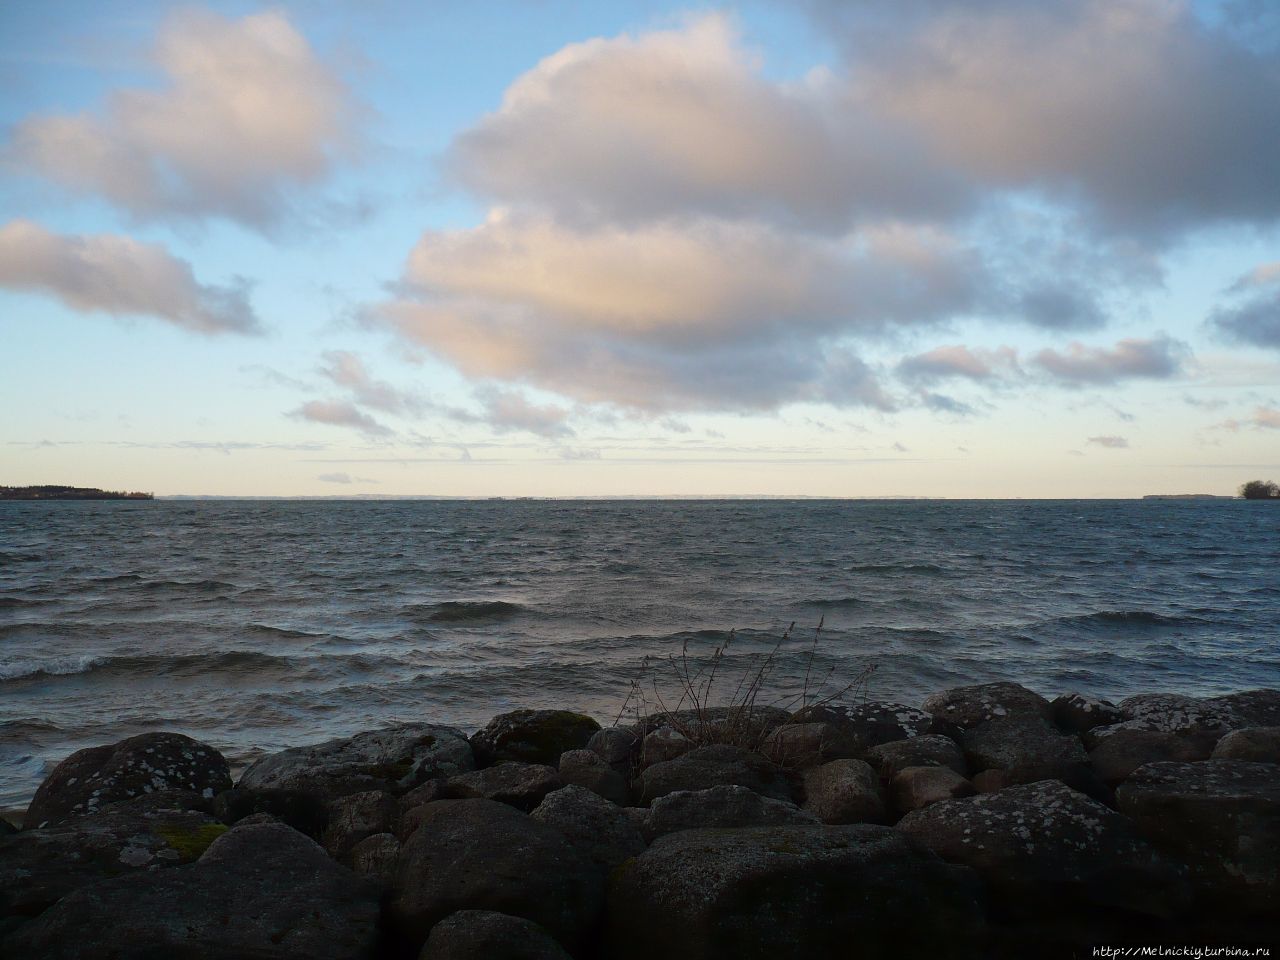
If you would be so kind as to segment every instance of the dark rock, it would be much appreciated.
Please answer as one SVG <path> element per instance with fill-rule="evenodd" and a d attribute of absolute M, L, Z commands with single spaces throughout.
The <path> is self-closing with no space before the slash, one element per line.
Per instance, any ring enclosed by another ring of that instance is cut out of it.
<path fill-rule="evenodd" d="M 571 960 L 570 956 L 545 929 L 530 920 L 492 911 L 466 910 L 450 915 L 433 928 L 418 960 Z"/>
<path fill-rule="evenodd" d="M 842 758 L 805 771 L 803 780 L 805 797 L 803 808 L 827 824 L 877 823 L 884 821 L 886 812 L 879 779 L 875 771 L 864 761 Z"/>
<path fill-rule="evenodd" d="M 794 723 L 827 723 L 840 731 L 844 738 L 843 742 L 852 752 L 849 756 L 858 756 L 873 747 L 881 744 L 939 732 L 935 730 L 933 718 L 922 710 L 899 703 L 883 701 L 870 701 L 848 704 L 839 701 L 810 706 L 796 712 L 792 719 Z"/>
<path fill-rule="evenodd" d="M 1095 735 L 1114 729 L 1140 729 L 1179 733 L 1215 733 L 1220 735 L 1235 727 L 1245 725 L 1234 709 L 1228 704 L 1172 694 L 1141 694 L 1124 699 L 1118 706 L 1125 719 L 1122 723 L 1092 731 Z"/>
<path fill-rule="evenodd" d="M 0 838 L 0 916 L 13 915 L 34 916 L 78 888 L 93 882 L 135 872 L 176 866 L 196 860 L 213 841 L 228 829 L 210 815 L 188 808 L 196 795 L 163 792 L 105 806 L 96 815 L 49 827 L 32 829 Z"/>
<path fill-rule="evenodd" d="M 626 805 L 630 798 L 626 779 L 595 752 L 590 750 L 573 750 L 561 755 L 558 767 L 559 777 L 565 784 L 581 786 L 618 805 Z"/>
<path fill-rule="evenodd" d="M 615 770 L 626 775 L 637 763 L 643 739 L 635 730 L 629 727 L 611 727 L 602 729 L 591 735 L 586 748 L 593 751 Z"/>
<path fill-rule="evenodd" d="M 546 765 L 509 761 L 493 766 L 452 777 L 446 783 L 446 796 L 451 799 L 488 799 L 507 804 L 527 812 L 537 806 L 547 794 L 562 787 L 563 783 L 556 769 Z"/>
<path fill-rule="evenodd" d="M 583 787 L 567 786 L 548 794 L 531 814 L 532 819 L 558 830 L 577 849 L 605 872 L 644 850 L 645 839 L 637 825 L 622 809 Z"/>
<path fill-rule="evenodd" d="M 1108 791 L 1091 768 L 1083 745 L 1077 736 L 1060 734 L 1056 728 L 1040 717 L 1026 713 L 982 722 L 964 731 L 960 742 L 970 769 L 976 771 L 999 770 L 1004 785 L 1032 783 L 1048 779 L 1060 780 L 1073 788 L 1105 802 L 1110 799 Z"/>
<path fill-rule="evenodd" d="M 645 717 L 636 725 L 638 730 L 646 734 L 663 726 L 669 726 L 700 745 L 724 744 L 736 746 L 756 746 L 770 730 L 789 722 L 791 715 L 785 710 L 770 706 L 754 705 L 745 707 L 738 705 L 659 712 Z"/>
<path fill-rule="evenodd" d="M 649 960 L 678 957 L 682 960 L 804 960 L 855 956 L 868 958 L 966 956 L 982 926 L 981 890 L 970 871 L 945 864 L 888 827 L 862 826 L 789 826 L 687 831 L 661 837 L 646 852 L 613 872 L 609 890 L 607 955 L 622 960 Z"/>
<path fill-rule="evenodd" d="M 1113 730 L 1107 735 L 1099 738 L 1089 755 L 1094 770 L 1103 781 L 1114 787 L 1129 777 L 1134 771 L 1148 763 L 1164 761 L 1200 761 L 1208 759 L 1218 738 L 1216 733 L 1207 738 L 1202 734 L 1180 733 L 1124 727 Z"/>
<path fill-rule="evenodd" d="M 865 738 L 850 732 L 849 728 L 830 722 L 808 722 L 791 724 L 776 728 L 765 738 L 760 752 L 782 768 L 801 770 L 837 759 L 858 758 L 864 750 Z"/>
<path fill-rule="evenodd" d="M 1200 893 L 1231 913 L 1254 912 L 1264 916 L 1280 914 L 1280 766 L 1232 760 L 1212 760 L 1196 763 L 1160 762 L 1140 767 L 1116 790 L 1117 805 L 1154 844 L 1188 862 Z"/>
<path fill-rule="evenodd" d="M 1203 703 L 1209 709 L 1219 711 L 1232 718 L 1238 728 L 1280 726 L 1280 690 L 1262 688 L 1204 699 Z"/>
<path fill-rule="evenodd" d="M 644 736 L 640 754 L 640 765 L 644 767 L 674 759 L 696 748 L 697 744 L 670 726 L 661 726 Z"/>
<path fill-rule="evenodd" d="M 397 802 L 391 795 L 382 791 L 369 791 L 338 798 L 331 802 L 328 809 L 328 825 L 323 835 L 322 844 L 332 857 L 345 862 L 350 851 L 358 843 L 368 837 L 378 834 L 389 833 L 396 821 L 398 810 Z"/>
<path fill-rule="evenodd" d="M 879 774 L 883 780 L 888 781 L 900 771 L 909 767 L 924 766 L 946 766 L 964 777 L 969 771 L 959 745 L 951 738 L 941 735 L 926 735 L 883 744 L 871 748 L 863 757 Z"/>
<path fill-rule="evenodd" d="M 212 811 L 217 818 L 228 825 L 233 825 L 255 814 L 265 813 L 314 839 L 319 841 L 328 823 L 328 804 L 313 794 L 289 790 L 255 790 L 236 787 L 218 794 L 213 800 Z"/>
<path fill-rule="evenodd" d="M 147 733 L 111 745 L 82 749 L 63 760 L 39 787 L 25 816 L 24 825 L 27 829 L 53 825 L 95 812 L 105 805 L 164 790 L 191 791 L 210 800 L 218 793 L 231 787 L 228 763 L 224 757 L 211 747 L 180 734 L 172 733 Z"/>
<path fill-rule="evenodd" d="M 1054 779 L 1012 787 L 994 793 L 935 803 L 905 816 L 896 828 L 926 845 L 944 859 L 972 866 L 990 886 L 994 900 L 1004 910 L 1025 916 L 1054 916 L 1059 911 L 1109 909 L 1163 917 L 1173 917 L 1186 901 L 1178 867 L 1164 860 L 1142 839 L 1128 819 Z"/>
<path fill-rule="evenodd" d="M 252 764 L 241 777 L 238 786 L 255 790 L 281 789 L 313 794 L 325 800 L 377 789 L 399 795 L 427 781 L 471 770 L 475 766 L 470 747 L 462 733 L 455 728 L 423 723 L 397 725 L 307 747 L 292 748 L 262 758 Z"/>
<path fill-rule="evenodd" d="M 643 772 L 640 783 L 642 802 L 648 802 L 678 790 L 698 790 L 719 785 L 739 784 L 762 795 L 784 800 L 791 800 L 791 790 L 780 770 L 762 755 L 741 748 L 725 745 L 712 745 L 694 750 L 676 759 L 652 765 Z"/>
<path fill-rule="evenodd" d="M 392 889 L 396 879 L 401 844 L 392 833 L 379 833 L 367 837 L 357 843 L 351 848 L 349 856 L 351 868 L 355 874 L 376 884 L 381 890 L 388 891 Z"/>
<path fill-rule="evenodd" d="M 428 781 L 400 797 L 398 815 L 393 831 L 401 842 L 405 841 L 420 822 L 420 814 L 415 811 L 429 803 L 447 798 L 447 781 L 442 779 Z"/>
<path fill-rule="evenodd" d="M 673 792 L 655 800 L 649 809 L 647 819 L 642 828 L 649 839 L 684 830 L 775 825 L 817 825 L 820 821 L 813 813 L 802 810 L 791 802 L 765 797 L 739 785 L 725 785 L 702 790 Z"/>
<path fill-rule="evenodd" d="M 1038 717 L 1047 721 L 1052 719 L 1052 710 L 1047 700 L 1019 684 L 1007 682 L 996 682 L 955 688 L 930 696 L 923 704 L 924 710 L 935 718 L 944 720 L 966 729 L 986 721 L 1018 716 Z"/>
<path fill-rule="evenodd" d="M 950 768 L 942 766 L 905 767 L 893 777 L 888 788 L 893 809 L 900 815 L 925 807 L 937 802 L 969 796 L 975 793 L 974 785 Z"/>
<path fill-rule="evenodd" d="M 562 753 L 586 747 L 593 734 L 601 729 L 597 721 L 582 714 L 561 710 L 518 710 L 494 717 L 484 728 L 472 736 L 471 743 L 479 766 L 487 766 L 500 761 L 513 761 L 554 766 Z"/>
<path fill-rule="evenodd" d="M 1069 733 L 1079 734 L 1098 726 L 1119 722 L 1124 719 L 1118 707 L 1109 701 L 1103 699 L 1088 697 L 1079 693 L 1070 693 L 1058 697 L 1051 703 L 1052 717 L 1053 721 L 1058 728 Z"/>
<path fill-rule="evenodd" d="M 1280 726 L 1243 728 L 1228 733 L 1219 740 L 1210 758 L 1217 760 L 1236 760 L 1280 764 Z"/>
<path fill-rule="evenodd" d="M 0 818 L 0 838 L 18 832 L 18 828 L 13 824 L 4 818 Z"/>
<path fill-rule="evenodd" d="M 392 914 L 410 944 L 423 943 L 430 928 L 452 912 L 471 909 L 495 910 L 536 921 L 570 949 L 582 943 L 598 916 L 602 903 L 598 869 L 558 831 L 509 806 L 489 800 L 444 800 L 419 807 L 425 818 L 403 846 L 399 865 L 398 894 L 391 904 Z"/>
<path fill-rule="evenodd" d="M 283 824 L 239 825 L 218 838 L 194 865 L 154 873 L 142 872 L 81 887 L 19 930 L 4 944 L 12 956 L 59 960 L 81 960 L 89 956 L 125 960 L 155 960 L 166 957 L 187 960 L 348 960 L 372 955 L 377 937 L 379 913 L 376 891 L 330 859 L 313 841 Z"/>

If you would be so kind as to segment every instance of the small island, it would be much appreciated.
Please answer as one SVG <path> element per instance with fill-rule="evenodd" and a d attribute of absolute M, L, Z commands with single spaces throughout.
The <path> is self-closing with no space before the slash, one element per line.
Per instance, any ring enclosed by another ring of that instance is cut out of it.
<path fill-rule="evenodd" d="M 154 494 L 150 492 L 138 492 L 106 491 L 101 489 L 58 485 L 18 486 L 0 486 L 0 500 L 154 500 Z"/>

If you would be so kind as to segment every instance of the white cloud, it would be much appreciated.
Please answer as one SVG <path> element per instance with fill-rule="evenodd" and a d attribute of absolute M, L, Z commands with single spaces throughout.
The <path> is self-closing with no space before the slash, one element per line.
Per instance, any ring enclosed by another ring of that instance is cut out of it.
<path fill-rule="evenodd" d="M 323 354 L 324 364 L 321 368 L 321 374 L 336 384 L 349 389 L 359 404 L 393 414 L 417 414 L 423 412 L 429 405 L 424 399 L 410 393 L 399 390 L 387 382 L 373 379 L 359 356 L 349 351 L 328 351 Z"/>
<path fill-rule="evenodd" d="M 117 235 L 57 235 L 30 221 L 14 220 L 0 228 L 0 286 L 51 294 L 76 311 L 155 317 L 187 330 L 206 334 L 258 332 L 259 325 L 248 299 L 246 283 L 221 286 L 197 283 L 190 264 L 170 254 L 164 247 Z"/>
<path fill-rule="evenodd" d="M 207 11 L 189 9 L 168 18 L 160 33 L 153 58 L 168 82 L 159 88 L 117 89 L 97 113 L 29 117 L 17 125 L 7 152 L 20 167 L 77 191 L 99 195 L 140 219 L 194 218 L 215 215 L 256 227 L 269 226 L 287 212 L 294 188 L 323 180 L 337 156 L 354 146 L 352 103 L 341 81 L 280 12 L 263 12 L 232 21 Z"/>

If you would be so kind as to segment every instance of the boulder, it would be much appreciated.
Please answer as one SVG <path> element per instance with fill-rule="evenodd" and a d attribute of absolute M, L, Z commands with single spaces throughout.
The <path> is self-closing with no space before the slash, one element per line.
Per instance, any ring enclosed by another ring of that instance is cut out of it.
<path fill-rule="evenodd" d="M 865 739 L 849 732 L 848 728 L 830 722 L 809 722 L 790 724 L 776 728 L 765 739 L 761 748 L 762 754 L 783 768 L 801 770 L 837 759 L 858 758 L 864 750 Z"/>
<path fill-rule="evenodd" d="M 842 758 L 805 771 L 803 783 L 805 799 L 802 807 L 827 824 L 877 823 L 884 821 L 886 814 L 879 778 L 874 770 L 864 761 Z"/>
<path fill-rule="evenodd" d="M 1096 744 L 1088 754 L 1094 770 L 1102 780 L 1113 787 L 1125 780 L 1138 768 L 1149 763 L 1167 761 L 1194 762 L 1208 759 L 1214 748 L 1216 733 L 1207 739 L 1202 735 L 1122 727 L 1096 740 Z"/>
<path fill-rule="evenodd" d="M 1280 726 L 1250 727 L 1233 731 L 1220 738 L 1210 758 L 1217 760 L 1240 760 L 1244 761 L 1280 764 Z"/>
<path fill-rule="evenodd" d="M 452 914 L 433 927 L 418 960 L 571 960 L 570 956 L 544 928 L 524 918 L 486 910 L 464 910 Z"/>
<path fill-rule="evenodd" d="M 259 759 L 249 766 L 240 779 L 238 786 L 254 790 L 291 790 L 315 795 L 327 801 L 350 794 L 379 790 L 398 796 L 427 781 L 471 770 L 475 766 L 470 746 L 461 731 L 451 727 L 422 723 L 396 725 L 312 746 L 291 748 Z"/>
<path fill-rule="evenodd" d="M 1120 724 L 1114 725 L 1116 729 L 1140 729 L 1179 733 L 1212 733 L 1220 735 L 1235 727 L 1244 725 L 1235 709 L 1225 701 L 1214 702 L 1175 694 L 1140 694 L 1121 701 L 1119 707 L 1124 719 Z"/>
<path fill-rule="evenodd" d="M 974 785 L 950 768 L 942 766 L 906 767 L 893 776 L 889 786 L 889 793 L 892 807 L 900 816 L 938 802 L 970 796 L 975 793 Z"/>
<path fill-rule="evenodd" d="M 1019 716 L 1037 717 L 1047 721 L 1052 719 L 1052 710 L 1049 702 L 1039 695 L 1019 684 L 1007 682 L 996 682 L 950 689 L 931 696 L 925 700 L 922 708 L 933 717 L 967 729 L 989 720 Z"/>
<path fill-rule="evenodd" d="M 1261 727 L 1280 726 L 1280 689 L 1267 689 L 1263 688 L 1208 698 L 1203 701 L 1205 707 L 1232 717 L 1237 727 Z"/>
<path fill-rule="evenodd" d="M 349 856 L 351 868 L 355 874 L 376 884 L 381 890 L 388 891 L 392 889 L 396 878 L 401 844 L 392 833 L 379 833 L 367 837 L 357 843 L 351 848 Z"/>
<path fill-rule="evenodd" d="M 834 701 L 804 708 L 796 712 L 792 719 L 792 723 L 827 723 L 841 732 L 843 741 L 852 751 L 848 756 L 857 756 L 880 744 L 940 732 L 935 727 L 933 718 L 922 710 L 895 702 L 881 701 L 865 701 L 851 704 Z"/>
<path fill-rule="evenodd" d="M 1116 791 L 1117 805 L 1155 845 L 1191 865 L 1197 888 L 1223 911 L 1280 915 L 1280 766 L 1236 760 L 1211 760 L 1197 763 L 1158 762 L 1138 768 Z"/>
<path fill-rule="evenodd" d="M 8 820 L 0 816 L 0 838 L 13 834 L 18 832 L 18 828 Z"/>
<path fill-rule="evenodd" d="M 644 853 L 615 870 L 610 881 L 605 955 L 618 960 L 651 960 L 676 956 L 684 960 L 808 960 L 827 957 L 892 958 L 927 956 L 965 957 L 982 929 L 981 889 L 969 870 L 947 865 L 888 827 L 858 826 L 782 826 L 686 831 L 661 837 Z"/>
<path fill-rule="evenodd" d="M 887 781 L 903 769 L 918 766 L 945 766 L 964 776 L 969 772 L 963 753 L 957 743 L 949 737 L 938 735 L 925 735 L 919 737 L 882 744 L 872 748 L 864 755 L 864 759 L 877 770 L 881 778 Z"/>
<path fill-rule="evenodd" d="M 772 706 L 753 704 L 749 706 L 722 706 L 659 712 L 642 718 L 636 728 L 646 734 L 663 726 L 670 726 L 699 745 L 723 744 L 748 747 L 754 749 L 769 731 L 788 722 L 792 717 L 787 710 Z"/>
<path fill-rule="evenodd" d="M 638 762 L 639 753 L 644 739 L 631 727 L 611 727 L 602 729 L 591 735 L 586 748 L 599 755 L 614 770 L 626 776 Z"/>
<path fill-rule="evenodd" d="M 562 787 L 563 783 L 554 767 L 538 764 L 508 761 L 493 766 L 448 778 L 445 790 L 446 796 L 451 799 L 487 799 L 508 804 L 526 812 L 537 806 L 547 794 Z"/>
<path fill-rule="evenodd" d="M 146 733 L 111 745 L 82 749 L 60 762 L 39 787 L 25 815 L 24 826 L 28 829 L 54 825 L 95 812 L 109 804 L 164 790 L 190 791 L 210 800 L 218 793 L 231 787 L 228 762 L 218 751 L 189 737 L 174 733 Z"/>
<path fill-rule="evenodd" d="M 641 800 L 646 803 L 678 790 L 698 790 L 719 785 L 741 785 L 762 795 L 784 800 L 791 800 L 790 787 L 778 767 L 761 755 L 742 748 L 728 745 L 713 745 L 693 750 L 676 759 L 652 765 L 643 771 L 640 780 Z"/>
<path fill-rule="evenodd" d="M 993 901 L 1014 914 L 1045 920 L 1060 914 L 1095 911 L 1102 908 L 1166 918 L 1174 916 L 1186 901 L 1179 867 L 1161 858 L 1125 817 L 1056 780 L 1013 786 L 995 793 L 938 802 L 904 816 L 896 828 L 921 842 L 946 860 L 974 867 L 992 889 Z"/>
<path fill-rule="evenodd" d="M 198 795 L 164 792 L 104 806 L 94 816 L 43 828 L 36 828 L 0 838 L 0 916 L 35 916 L 68 894 L 89 883 L 139 871 L 151 871 L 193 862 L 227 827 L 208 814 L 191 808 Z"/>
<path fill-rule="evenodd" d="M 572 750 L 561 755 L 558 766 L 558 770 L 561 781 L 568 785 L 577 785 L 589 790 L 607 800 L 620 806 L 629 803 L 630 795 L 626 778 L 612 767 L 596 752 L 589 750 Z"/>
<path fill-rule="evenodd" d="M 1052 720 L 1059 729 L 1068 733 L 1079 734 L 1098 726 L 1119 722 L 1124 719 L 1119 707 L 1107 700 L 1085 696 L 1079 693 L 1069 693 L 1058 697 L 1051 702 Z"/>
<path fill-rule="evenodd" d="M 645 767 L 677 758 L 695 748 L 698 745 L 671 726 L 660 726 L 644 737 L 639 757 L 640 766 Z"/>
<path fill-rule="evenodd" d="M 478 766 L 484 767 L 500 761 L 513 761 L 554 766 L 562 753 L 586 747 L 593 734 L 601 729 L 598 722 L 586 715 L 564 710 L 532 710 L 522 709 L 497 716 L 470 738 Z"/>
<path fill-rule="evenodd" d="M 322 844 L 330 855 L 345 862 L 350 851 L 357 843 L 372 835 L 390 833 L 397 817 L 398 807 L 396 799 L 384 791 L 367 791 L 338 798 L 329 804 L 327 826 L 323 835 Z"/>
<path fill-rule="evenodd" d="M 400 797 L 398 803 L 399 807 L 397 819 L 393 831 L 400 841 L 404 842 L 421 821 L 421 808 L 429 803 L 447 798 L 447 780 L 430 780 Z"/>
<path fill-rule="evenodd" d="M 1062 735 L 1053 725 L 1036 715 L 1022 714 L 984 721 L 963 731 L 961 745 L 971 771 L 999 770 L 1003 785 L 1030 783 L 1048 779 L 1056 779 L 1097 799 L 1109 800 L 1108 793 L 1091 768 L 1083 745 L 1076 735 Z"/>
<path fill-rule="evenodd" d="M 724 785 L 702 790 L 678 791 L 656 799 L 649 808 L 648 817 L 642 828 L 649 839 L 684 830 L 775 825 L 816 825 L 821 821 L 812 813 L 801 809 L 791 802 L 765 797 L 739 785 Z"/>
<path fill-rule="evenodd" d="M 560 942 L 573 949 L 582 944 L 599 915 L 603 903 L 598 869 L 557 830 L 507 805 L 489 800 L 443 800 L 419 807 L 425 817 L 401 849 L 396 896 L 390 910 L 403 936 L 413 945 L 424 942 L 431 927 L 453 912 L 471 909 L 493 910 L 529 919 L 543 926 Z"/>
<path fill-rule="evenodd" d="M 378 935 L 379 908 L 376 890 L 330 859 L 316 843 L 281 823 L 236 826 L 214 841 L 196 863 L 170 870 L 136 873 L 80 888 L 22 927 L 4 944 L 14 957 L 39 957 L 43 960 L 80 960 L 87 956 L 109 956 L 116 960 L 153 960 L 164 956 L 189 960 L 348 960 L 372 955 Z M 86 947 L 110 944 L 110 952 Z"/>
<path fill-rule="evenodd" d="M 316 840 L 320 840 L 328 823 L 329 811 L 327 802 L 313 794 L 290 790 L 253 790 L 241 787 L 236 787 L 218 794 L 213 800 L 212 811 L 217 818 L 228 825 L 233 825 L 253 815 L 265 813 Z"/>
<path fill-rule="evenodd" d="M 622 809 L 583 787 L 567 786 L 548 794 L 530 816 L 534 820 L 556 829 L 580 852 L 605 872 L 641 852 L 645 846 L 645 838 L 637 825 Z"/>

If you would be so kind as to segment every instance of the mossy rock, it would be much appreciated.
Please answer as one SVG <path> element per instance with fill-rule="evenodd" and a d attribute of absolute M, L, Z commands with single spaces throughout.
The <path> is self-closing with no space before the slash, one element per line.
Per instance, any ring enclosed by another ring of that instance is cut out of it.
<path fill-rule="evenodd" d="M 188 863 L 196 861 L 214 841 L 229 829 L 226 825 L 220 823 L 202 824 L 192 829 L 186 829 L 170 826 L 157 826 L 156 831 L 172 849 L 178 852 L 181 862 Z"/>
<path fill-rule="evenodd" d="M 469 739 L 478 764 L 483 766 L 502 761 L 515 761 L 556 766 L 562 753 L 585 748 L 592 735 L 601 728 L 597 720 L 583 714 L 565 710 L 519 710 L 497 716 L 483 729 Z"/>

